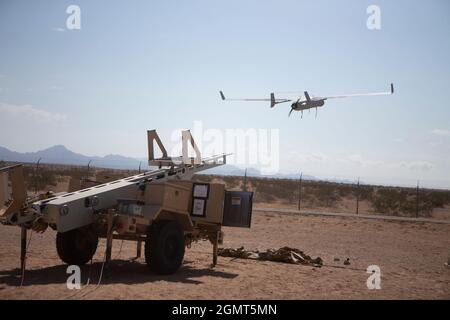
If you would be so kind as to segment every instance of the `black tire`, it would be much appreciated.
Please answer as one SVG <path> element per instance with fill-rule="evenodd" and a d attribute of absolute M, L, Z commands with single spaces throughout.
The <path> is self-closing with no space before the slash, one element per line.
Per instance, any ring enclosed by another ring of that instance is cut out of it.
<path fill-rule="evenodd" d="M 72 265 L 83 265 L 91 260 L 96 251 L 98 243 L 98 235 L 93 228 L 90 226 L 72 230 L 65 233 L 57 232 L 56 243 L 57 252 L 61 260 L 66 263 Z"/>
<path fill-rule="evenodd" d="M 145 259 L 147 264 L 154 273 L 166 275 L 175 273 L 179 268 L 183 261 L 185 249 L 184 238 L 184 234 L 182 229 L 176 221 L 168 220 L 160 220 L 152 223 L 148 230 L 145 246 Z"/>

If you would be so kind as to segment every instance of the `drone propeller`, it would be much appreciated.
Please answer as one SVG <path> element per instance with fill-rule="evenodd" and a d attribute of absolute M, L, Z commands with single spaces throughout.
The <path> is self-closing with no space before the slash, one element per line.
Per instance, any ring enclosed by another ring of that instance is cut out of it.
<path fill-rule="evenodd" d="M 295 108 L 294 106 L 298 105 L 298 103 L 299 103 L 301 99 L 299 99 L 301 98 L 297 99 L 296 103 L 294 103 L 291 105 L 291 109 L 288 115 L 288 117 L 290 117 L 292 112 L 296 109 Z M 303 115 L 303 110 L 302 113 Z"/>
<path fill-rule="evenodd" d="M 292 112 L 294 111 L 294 108 L 291 108 L 290 113 L 289 111 L 288 117 L 290 117 Z"/>

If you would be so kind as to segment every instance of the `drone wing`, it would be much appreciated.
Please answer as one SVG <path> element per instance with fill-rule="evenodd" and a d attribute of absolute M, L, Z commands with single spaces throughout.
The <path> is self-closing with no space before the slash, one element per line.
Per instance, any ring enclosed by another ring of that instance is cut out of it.
<path fill-rule="evenodd" d="M 244 101 L 248 102 L 255 101 L 270 101 L 271 105 L 271 109 L 272 108 L 277 104 L 293 101 L 290 99 L 281 99 L 275 98 L 275 94 L 273 93 L 270 94 L 270 98 L 265 99 L 243 98 L 235 99 L 237 98 L 226 98 L 223 92 L 221 91 L 220 90 L 220 95 L 222 100 L 233 101 Z"/>
<path fill-rule="evenodd" d="M 319 98 L 325 100 L 331 99 L 344 98 L 350 97 L 369 96 L 389 95 L 395 94 L 394 93 L 394 86 L 392 82 L 391 84 L 391 90 L 386 92 L 368 93 L 353 94 L 341 95 L 333 96 L 323 97 Z"/>

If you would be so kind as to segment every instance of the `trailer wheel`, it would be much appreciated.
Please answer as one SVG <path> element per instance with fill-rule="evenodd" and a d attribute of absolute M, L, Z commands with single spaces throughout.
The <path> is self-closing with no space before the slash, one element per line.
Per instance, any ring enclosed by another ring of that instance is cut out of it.
<path fill-rule="evenodd" d="M 148 230 L 145 246 L 145 258 L 146 262 L 152 271 L 159 274 L 173 274 L 178 270 L 182 263 L 185 251 L 184 236 L 183 230 L 176 221 L 168 220 L 160 220 L 152 223 Z"/>
<path fill-rule="evenodd" d="M 82 265 L 91 260 L 96 251 L 98 243 L 98 235 L 91 226 L 68 231 L 63 233 L 59 232 L 57 233 L 56 242 L 57 253 L 62 261 L 71 265 Z"/>

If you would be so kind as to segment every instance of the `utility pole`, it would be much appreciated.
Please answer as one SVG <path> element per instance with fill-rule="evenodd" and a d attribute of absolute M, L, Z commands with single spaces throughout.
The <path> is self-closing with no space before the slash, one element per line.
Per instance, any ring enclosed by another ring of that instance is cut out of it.
<path fill-rule="evenodd" d="M 140 175 L 141 171 L 141 165 L 142 161 L 140 161 L 139 166 L 139 170 L 138 172 Z"/>
<path fill-rule="evenodd" d="M 244 176 L 243 189 L 245 191 L 247 191 L 247 169 L 246 167 Z"/>
<path fill-rule="evenodd" d="M 418 218 L 419 212 L 419 180 L 417 181 L 416 196 L 416 218 Z"/>
<path fill-rule="evenodd" d="M 301 172 L 299 180 L 298 191 L 298 211 L 302 210 L 301 209 L 302 192 L 302 172 Z"/>
<path fill-rule="evenodd" d="M 360 177 L 358 177 L 357 187 L 356 204 L 356 214 L 359 214 L 359 205 L 360 189 L 359 191 L 360 187 Z"/>

